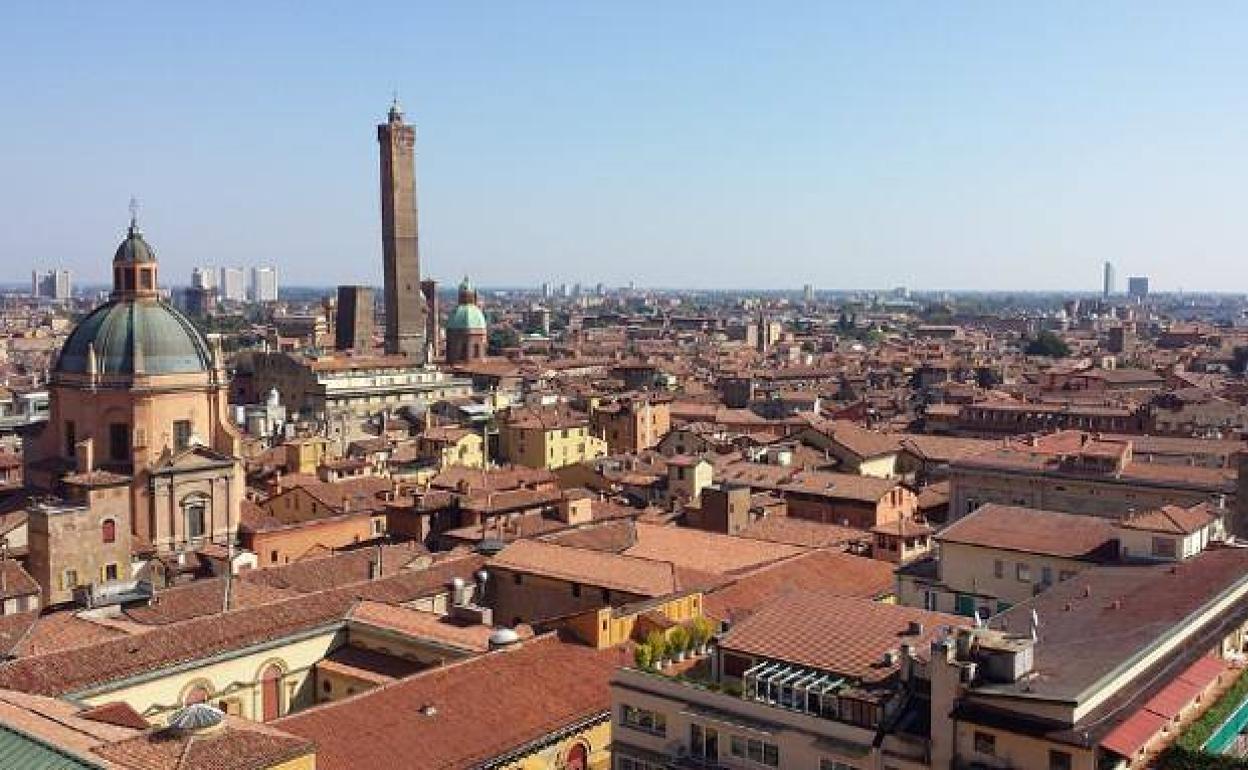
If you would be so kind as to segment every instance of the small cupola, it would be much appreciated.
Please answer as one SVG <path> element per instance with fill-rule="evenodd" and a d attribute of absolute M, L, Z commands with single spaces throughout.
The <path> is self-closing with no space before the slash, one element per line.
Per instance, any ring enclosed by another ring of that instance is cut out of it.
<path fill-rule="evenodd" d="M 132 199 L 130 224 L 125 237 L 118 247 L 113 258 L 114 284 L 112 295 L 113 299 L 125 299 L 157 296 L 157 262 L 155 252 L 145 240 L 137 223 L 138 207 L 137 201 Z"/>

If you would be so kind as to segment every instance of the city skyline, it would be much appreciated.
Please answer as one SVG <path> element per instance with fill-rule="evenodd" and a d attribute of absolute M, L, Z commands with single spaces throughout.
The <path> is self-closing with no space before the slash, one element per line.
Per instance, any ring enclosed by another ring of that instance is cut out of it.
<path fill-rule="evenodd" d="M 19 180 L 0 200 L 20 226 L 0 229 L 6 281 L 21 282 L 29 261 L 70 268 L 83 284 L 105 281 L 97 250 L 124 230 L 124 202 L 132 193 L 144 199 L 144 224 L 173 277 L 205 262 L 275 264 L 289 285 L 381 282 L 372 134 L 396 88 L 416 127 L 426 273 L 447 283 L 469 273 L 483 285 L 533 285 L 543 277 L 679 288 L 801 287 L 860 289 L 901 285 L 934 290 L 1093 290 L 1095 266 L 1109 259 L 1123 275 L 1149 275 L 1155 291 L 1244 290 L 1242 245 L 1248 232 L 1231 194 L 1244 165 L 1245 112 L 1224 96 L 1244 61 L 1233 35 L 1242 9 L 1209 5 L 1201 15 L 1133 4 L 1025 11 L 974 5 L 956 9 L 802 7 L 778 19 L 741 5 L 685 7 L 659 16 L 657 6 L 590 10 L 559 5 L 521 11 L 500 6 L 488 14 L 425 6 L 341 18 L 314 7 L 295 20 L 263 8 L 227 13 L 136 5 L 132 13 L 87 8 L 72 22 L 35 7 L 18 10 L 0 60 L 25 72 L 28 83 L 1 133 Z M 73 141 L 47 127 L 47 116 L 72 112 Z M 410 45 L 386 46 L 391 29 L 413 29 Z M 110 41 L 133 33 L 155 43 L 118 49 Z"/>

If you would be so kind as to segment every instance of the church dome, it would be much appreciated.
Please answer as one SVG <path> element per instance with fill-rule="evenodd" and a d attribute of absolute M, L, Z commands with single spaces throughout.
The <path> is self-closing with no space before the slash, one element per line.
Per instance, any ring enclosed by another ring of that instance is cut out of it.
<path fill-rule="evenodd" d="M 136 223 L 132 221 L 126 236 L 118 246 L 113 259 L 114 264 L 152 263 L 156 261 L 155 251 L 145 240 Z"/>
<path fill-rule="evenodd" d="M 94 348 L 96 371 L 102 376 L 144 374 L 155 375 L 206 372 L 211 368 L 211 355 L 206 340 L 187 318 L 163 301 L 139 299 L 113 300 L 98 307 L 85 317 L 70 334 L 63 347 L 55 369 L 57 373 L 88 374 L 90 351 Z"/>
<path fill-rule="evenodd" d="M 446 326 L 447 330 L 454 330 L 469 331 L 476 330 L 485 331 L 487 327 L 485 316 L 478 306 L 471 304 L 460 304 L 450 316 Z"/>

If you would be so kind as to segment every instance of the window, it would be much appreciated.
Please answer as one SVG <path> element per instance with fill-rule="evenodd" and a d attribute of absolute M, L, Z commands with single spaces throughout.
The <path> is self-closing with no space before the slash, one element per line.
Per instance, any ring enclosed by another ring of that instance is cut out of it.
<path fill-rule="evenodd" d="M 74 421 L 66 421 L 64 430 L 65 440 L 65 457 L 72 458 L 76 456 L 76 427 Z"/>
<path fill-rule="evenodd" d="M 1016 564 L 1016 577 L 1018 581 L 1027 582 L 1031 582 L 1031 569 L 1029 564 L 1020 562 Z"/>
<path fill-rule="evenodd" d="M 824 758 L 820 760 L 820 770 L 857 770 L 854 766 L 841 761 Z"/>
<path fill-rule="evenodd" d="M 1049 770 L 1071 770 L 1073 763 L 1072 755 L 1069 752 L 1051 749 L 1049 751 Z"/>
<path fill-rule="evenodd" d="M 939 595 L 938 591 L 928 590 L 923 591 L 923 609 L 930 611 L 938 611 Z"/>
<path fill-rule="evenodd" d="M 996 559 L 993 566 L 994 576 L 995 578 L 1000 579 L 1004 577 L 1004 562 L 1000 559 Z"/>
<path fill-rule="evenodd" d="M 660 765 L 653 764 L 647 761 L 623 755 L 616 754 L 616 770 L 661 770 Z"/>
<path fill-rule="evenodd" d="M 176 420 L 173 424 L 173 431 L 174 451 L 181 451 L 189 448 L 192 429 L 192 424 L 190 420 Z"/>
<path fill-rule="evenodd" d="M 109 425 L 110 447 L 110 460 L 117 462 L 128 462 L 130 458 L 130 430 L 128 425 L 124 423 L 114 423 Z"/>
<path fill-rule="evenodd" d="M 1041 571 L 1041 583 L 1044 585 L 1052 585 L 1053 581 L 1053 577 L 1052 568 L 1048 566 L 1042 566 Z"/>
<path fill-rule="evenodd" d="M 102 542 L 105 544 L 111 544 L 116 542 L 116 520 L 111 519 L 105 519 L 102 523 L 101 530 Z"/>
<path fill-rule="evenodd" d="M 278 550 L 271 550 L 270 555 L 270 559 L 271 563 L 277 563 L 278 559 Z"/>
<path fill-rule="evenodd" d="M 1173 538 L 1159 537 L 1152 537 L 1152 556 L 1160 558 L 1175 558 L 1177 553 L 1175 541 Z"/>
<path fill-rule="evenodd" d="M 71 590 L 75 588 L 79 585 L 77 573 L 75 569 L 66 569 L 62 576 L 62 588 L 65 590 Z"/>
<path fill-rule="evenodd" d="M 666 735 L 666 716 L 661 713 L 624 704 L 621 708 L 620 722 L 624 726 L 661 737 Z"/>
<path fill-rule="evenodd" d="M 712 762 L 718 762 L 718 732 L 715 728 L 703 726 L 695 723 L 690 725 L 690 752 L 696 758 L 700 758 Z M 758 761 L 761 761 L 761 753 Z"/>
<path fill-rule="evenodd" d="M 186 537 L 191 540 L 205 537 L 206 523 L 206 503 L 201 497 L 185 503 L 184 509 L 186 522 Z"/>
<path fill-rule="evenodd" d="M 523 576 L 519 573 L 513 573 L 513 581 L 515 585 L 522 585 Z"/>
<path fill-rule="evenodd" d="M 974 751 L 977 753 L 991 756 L 995 756 L 995 735 L 988 733 L 977 731 L 973 734 Z"/>
<path fill-rule="evenodd" d="M 118 578 L 118 565 L 114 563 L 109 563 L 104 566 L 103 575 L 105 581 L 116 581 Z"/>
<path fill-rule="evenodd" d="M 1061 570 L 1058 575 L 1059 581 L 1063 582 L 1075 576 L 1076 572 L 1071 570 Z"/>
<path fill-rule="evenodd" d="M 578 583 L 572 583 L 571 586 L 571 596 L 580 598 L 581 594 L 581 585 Z"/>

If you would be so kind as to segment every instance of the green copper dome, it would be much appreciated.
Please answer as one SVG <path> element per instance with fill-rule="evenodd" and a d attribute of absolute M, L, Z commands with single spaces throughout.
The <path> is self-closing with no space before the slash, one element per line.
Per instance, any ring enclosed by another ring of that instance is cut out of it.
<path fill-rule="evenodd" d="M 187 318 L 163 301 L 138 299 L 111 301 L 95 309 L 77 325 L 64 344 L 55 371 L 70 374 L 87 374 L 89 369 L 89 354 L 93 345 L 97 371 L 101 376 L 116 375 L 149 374 L 154 375 L 205 372 L 211 368 L 211 356 L 206 340 Z"/>
<path fill-rule="evenodd" d="M 486 330 L 487 326 L 485 316 L 478 306 L 471 304 L 460 304 L 450 316 L 446 326 L 446 330 Z"/>
<path fill-rule="evenodd" d="M 149 263 L 157 261 L 154 250 L 145 240 L 136 223 L 132 220 L 126 236 L 117 248 L 113 260 L 115 264 Z"/>

